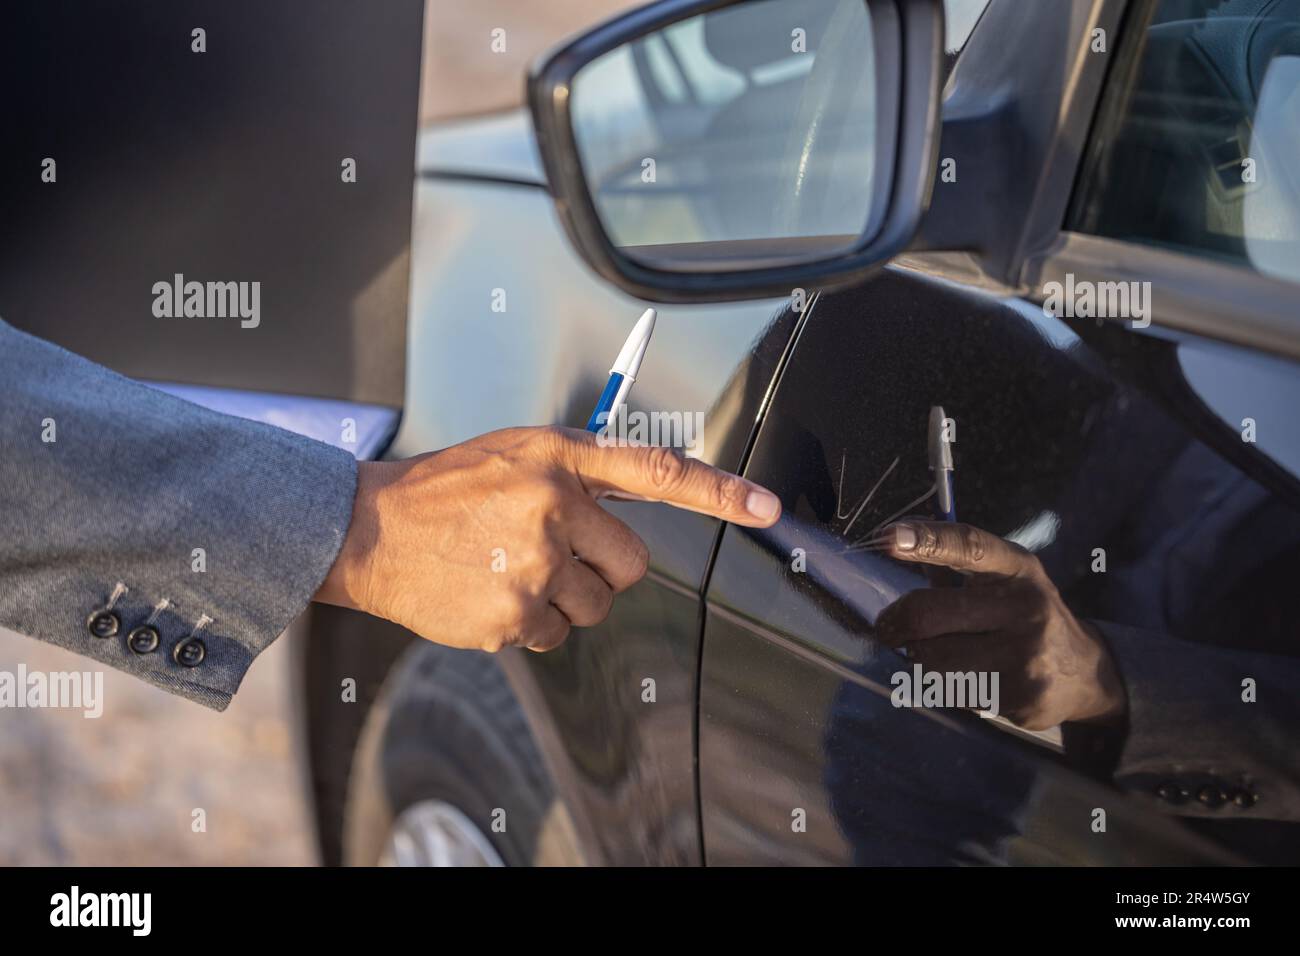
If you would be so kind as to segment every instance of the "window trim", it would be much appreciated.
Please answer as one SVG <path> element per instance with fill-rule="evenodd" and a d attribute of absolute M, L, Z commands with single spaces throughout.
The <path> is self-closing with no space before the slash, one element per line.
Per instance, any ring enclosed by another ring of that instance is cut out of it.
<path fill-rule="evenodd" d="M 1022 0 L 991 0 L 946 80 L 939 156 L 956 164 L 963 186 L 958 190 L 935 176 L 930 206 L 906 254 L 913 260 L 918 253 L 962 253 L 989 282 L 1018 288 L 1026 259 L 1052 246 L 1062 230 L 1098 108 L 1118 47 L 1110 46 L 1106 54 L 1093 54 L 1090 47 L 1093 31 L 1101 28 L 1110 39 L 1123 35 L 1130 0 L 1074 0 L 1060 9 L 1054 4 L 1027 4 Z"/>
<path fill-rule="evenodd" d="M 1122 129 L 1131 99 L 1136 87 L 1136 80 L 1146 53 L 1149 29 L 1161 0 L 1132 0 L 1126 12 L 1118 46 L 1114 51 L 1115 61 L 1094 104 L 1095 110 L 1088 127 L 1086 138 L 1081 147 L 1076 175 L 1062 221 L 1064 231 L 1075 231 L 1073 227 L 1083 219 L 1083 207 L 1088 184 L 1098 172 L 1107 146 Z"/>
<path fill-rule="evenodd" d="M 1069 273 L 1079 282 L 1151 282 L 1151 325 L 1259 350 L 1300 361 L 1300 321 L 1296 316 L 1300 285 L 1243 267 L 1162 248 L 1064 230 L 1050 248 L 1027 259 L 1023 275 L 1027 299 L 1041 305 L 1046 299 L 1042 288 L 1049 282 L 1064 282 Z"/>

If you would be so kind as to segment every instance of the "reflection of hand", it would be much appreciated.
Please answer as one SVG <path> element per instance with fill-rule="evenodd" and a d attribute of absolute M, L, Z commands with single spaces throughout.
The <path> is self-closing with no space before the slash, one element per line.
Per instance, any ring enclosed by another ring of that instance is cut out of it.
<path fill-rule="evenodd" d="M 1122 714 L 1127 706 L 1120 681 L 1104 641 L 1091 625 L 1074 618 L 1036 557 L 1017 545 L 970 525 L 907 519 L 890 527 L 888 553 L 895 559 L 951 568 L 970 575 L 962 587 L 923 589 L 906 594 L 883 612 L 877 622 L 877 639 L 892 647 L 906 647 L 925 669 L 947 672 L 998 671 L 1001 713 L 1019 726 L 1040 731 L 1067 721 L 1097 720 Z"/>
<path fill-rule="evenodd" d="M 615 595 L 644 576 L 648 558 L 644 543 L 628 526 L 599 507 L 596 499 L 608 496 L 660 501 L 748 526 L 768 527 L 780 516 L 780 502 L 771 492 L 665 447 L 599 447 L 594 434 L 562 428 L 518 428 L 494 432 L 441 451 L 401 461 L 360 464 L 352 523 L 338 556 L 315 599 L 388 618 L 437 643 L 493 651 L 512 645 L 547 651 L 563 642 L 571 625 L 591 626 L 606 618 Z"/>

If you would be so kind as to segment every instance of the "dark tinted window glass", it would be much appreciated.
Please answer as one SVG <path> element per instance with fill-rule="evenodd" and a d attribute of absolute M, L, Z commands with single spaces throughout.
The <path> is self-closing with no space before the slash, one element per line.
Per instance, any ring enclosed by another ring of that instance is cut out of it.
<path fill-rule="evenodd" d="M 1089 233 L 1198 253 L 1242 264 L 1283 279 L 1300 280 L 1300 78 L 1300 0 L 1160 0 L 1142 31 L 1140 55 L 1136 59 L 1120 58 L 1096 131 L 1093 156 L 1076 206 L 1072 228 Z"/>

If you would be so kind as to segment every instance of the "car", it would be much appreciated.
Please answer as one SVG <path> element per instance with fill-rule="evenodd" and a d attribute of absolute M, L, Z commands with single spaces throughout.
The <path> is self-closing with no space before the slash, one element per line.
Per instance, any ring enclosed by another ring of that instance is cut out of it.
<path fill-rule="evenodd" d="M 1295 172 L 1300 4 L 1289 0 L 758 0 L 661 0 L 565 44 L 531 74 L 530 110 L 435 125 L 420 135 L 403 417 L 386 455 L 400 458 L 519 423 L 583 426 L 630 324 L 650 304 L 661 314 L 630 408 L 705 414 L 700 458 L 772 488 L 785 507 L 774 529 L 743 529 L 650 502 L 604 502 L 648 542 L 652 566 L 599 626 L 579 630 L 551 654 L 460 652 L 419 641 L 396 625 L 317 605 L 300 621 L 302 716 L 322 857 L 327 863 L 423 865 L 1027 864 L 1126 865 L 1295 862 L 1300 844 L 1296 619 L 1290 590 L 1300 570 L 1300 296 L 1300 179 Z M 1130 702 L 1127 726 L 1032 729 L 975 710 L 896 707 L 892 692 L 912 664 L 874 638 L 880 611 L 931 579 L 865 545 L 895 517 L 926 511 L 936 483 L 927 446 L 933 409 L 944 409 L 959 516 L 1032 552 L 1076 616 L 1106 623 Z"/>

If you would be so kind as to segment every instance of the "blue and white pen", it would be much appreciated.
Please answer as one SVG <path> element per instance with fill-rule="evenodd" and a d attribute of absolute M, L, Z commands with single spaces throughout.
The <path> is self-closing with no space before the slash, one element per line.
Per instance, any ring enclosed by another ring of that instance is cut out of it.
<path fill-rule="evenodd" d="M 610 377 L 586 426 L 586 431 L 599 432 L 616 415 L 620 407 L 624 404 L 637 375 L 653 332 L 657 316 L 656 309 L 648 308 L 639 319 L 628 337 L 610 370 Z"/>

